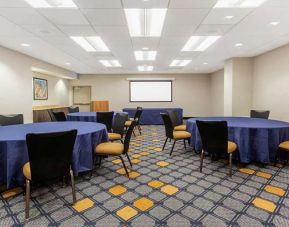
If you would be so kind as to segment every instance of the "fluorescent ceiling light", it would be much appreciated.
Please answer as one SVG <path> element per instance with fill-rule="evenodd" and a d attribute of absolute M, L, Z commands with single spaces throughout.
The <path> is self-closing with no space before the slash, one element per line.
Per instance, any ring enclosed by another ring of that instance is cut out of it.
<path fill-rule="evenodd" d="M 156 57 L 157 51 L 134 51 L 135 57 L 137 61 L 152 61 L 156 59 Z"/>
<path fill-rule="evenodd" d="M 203 51 L 205 50 L 218 40 L 221 36 L 191 36 L 183 48 L 182 51 Z"/>
<path fill-rule="evenodd" d="M 214 7 L 215 8 L 254 8 L 258 7 L 263 4 L 266 0 L 218 0 L 218 1 Z"/>
<path fill-rule="evenodd" d="M 205 65 L 208 65 L 208 63 L 206 62 L 202 63 Z"/>
<path fill-rule="evenodd" d="M 273 21 L 275 22 L 270 22 L 270 25 L 276 26 L 281 22 Z"/>
<path fill-rule="evenodd" d="M 100 64 L 101 63 L 106 67 L 121 67 L 121 65 L 118 60 L 99 60 Z"/>
<path fill-rule="evenodd" d="M 30 45 L 31 44 L 23 43 L 20 45 L 24 47 L 29 47 Z"/>
<path fill-rule="evenodd" d="M 64 63 L 69 66 L 72 64 L 69 62 Z"/>
<path fill-rule="evenodd" d="M 108 52 L 110 51 L 106 45 L 101 38 L 102 37 L 96 36 L 85 37 L 79 36 L 71 36 L 70 38 L 74 41 L 85 50 L 88 52 Z"/>
<path fill-rule="evenodd" d="M 176 59 L 172 61 L 170 65 L 170 67 L 183 67 L 189 64 L 192 60 L 178 60 Z"/>
<path fill-rule="evenodd" d="M 236 47 L 240 47 L 243 46 L 243 43 L 236 43 L 235 45 Z"/>
<path fill-rule="evenodd" d="M 161 36 L 162 29 L 163 27 L 167 9 L 163 8 L 163 9 L 159 8 L 161 9 L 124 9 L 129 29 L 130 35 L 130 36 L 135 37 L 157 37 Z"/>
<path fill-rule="evenodd" d="M 72 0 L 24 0 L 34 8 L 77 8 L 77 6 L 75 4 Z"/>
<path fill-rule="evenodd" d="M 228 16 L 230 15 L 226 16 L 225 15 L 225 19 L 231 20 L 230 19 L 234 18 L 234 16 Z"/>
<path fill-rule="evenodd" d="M 144 71 L 148 72 L 146 71 L 153 71 L 153 68 L 155 67 L 151 66 L 144 65 L 142 66 L 138 66 L 138 71 L 144 72 Z"/>

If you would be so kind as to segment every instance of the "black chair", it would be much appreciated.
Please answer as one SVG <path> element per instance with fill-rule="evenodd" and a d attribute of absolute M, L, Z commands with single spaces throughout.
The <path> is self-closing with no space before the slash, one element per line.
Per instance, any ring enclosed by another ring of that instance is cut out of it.
<path fill-rule="evenodd" d="M 0 115 L 0 126 L 5 126 L 19 124 L 23 124 L 24 122 L 23 118 L 23 114 L 14 114 L 12 115 Z"/>
<path fill-rule="evenodd" d="M 54 117 L 56 121 L 62 122 L 67 120 L 64 112 L 58 111 L 57 112 L 53 111 L 52 112 Z"/>
<path fill-rule="evenodd" d="M 26 199 L 25 218 L 28 219 L 29 217 L 30 188 L 30 182 L 47 185 L 47 183 L 52 183 L 57 180 L 57 181 L 61 180 L 65 177 L 70 175 L 72 189 L 73 203 L 77 202 L 76 201 L 76 197 L 74 183 L 74 177 L 72 169 L 71 171 L 72 157 L 73 149 L 77 133 L 77 130 L 71 130 L 71 131 L 51 133 L 29 134 L 26 135 L 26 139 L 28 151 L 29 161 L 24 165 L 23 169 L 23 173 L 26 179 Z"/>
<path fill-rule="evenodd" d="M 110 132 L 112 128 L 112 125 L 114 113 L 113 111 L 109 112 L 97 112 L 96 115 L 97 122 L 106 125 L 107 131 Z"/>
<path fill-rule="evenodd" d="M 68 112 L 71 113 L 75 113 L 79 112 L 79 107 L 75 107 L 71 106 L 72 107 L 68 107 Z"/>
<path fill-rule="evenodd" d="M 52 122 L 56 121 L 56 119 L 54 115 L 52 110 L 50 109 L 48 109 L 47 112 L 50 118 L 50 119 Z"/>
<path fill-rule="evenodd" d="M 202 172 L 203 161 L 205 153 L 206 151 L 212 158 L 213 159 L 227 157 L 229 156 L 229 175 L 231 178 L 232 174 L 232 157 L 233 153 L 237 150 L 237 146 L 234 142 L 228 141 L 228 131 L 227 122 L 225 121 L 196 121 L 197 126 L 201 137 L 202 143 L 203 148 L 201 153 L 200 172 Z"/>
<path fill-rule="evenodd" d="M 269 110 L 265 111 L 255 110 L 251 110 L 250 112 L 250 116 L 251 118 L 255 118 L 268 119 L 270 114 L 270 111 Z"/>
<path fill-rule="evenodd" d="M 125 124 L 127 117 L 128 116 L 124 113 L 116 113 L 113 120 L 112 131 L 111 133 L 108 133 L 109 140 L 111 141 L 120 140 L 122 142 L 123 142 L 122 140 L 124 132 Z"/>
<path fill-rule="evenodd" d="M 186 126 L 187 125 L 183 124 L 182 119 L 180 119 L 176 111 L 174 110 L 169 110 L 167 111 L 172 122 L 174 130 L 177 131 L 186 131 Z"/>
<path fill-rule="evenodd" d="M 102 143 L 96 146 L 95 153 L 96 155 L 103 156 L 118 156 L 121 160 L 126 173 L 129 178 L 129 173 L 126 166 L 124 161 L 122 157 L 122 154 L 126 155 L 126 156 L 132 168 L 132 163 L 128 155 L 128 153 L 130 142 L 131 136 L 134 128 L 136 124 L 136 122 L 132 121 L 132 122 L 128 129 L 125 137 L 124 144 L 120 143 L 112 143 L 108 142 Z"/>
<path fill-rule="evenodd" d="M 191 137 L 191 133 L 190 133 L 186 131 L 174 131 L 173 125 L 168 113 L 161 113 L 161 116 L 163 120 L 165 126 L 166 138 L 165 142 L 162 149 L 163 151 L 165 147 L 168 139 L 172 139 L 174 140 L 173 145 L 170 152 L 170 156 L 172 154 L 176 141 L 181 140 L 183 140 L 184 144 L 184 148 L 186 149 L 186 140 L 189 140 Z"/>
<path fill-rule="evenodd" d="M 136 126 L 138 129 L 140 136 L 141 134 L 141 130 L 142 130 L 140 126 L 140 119 L 143 111 L 142 107 L 137 107 L 134 117 L 134 118 L 129 120 L 125 122 L 125 127 L 128 128 L 133 120 L 134 121 L 136 122 Z M 135 137 L 135 133 L 133 131 L 133 133 Z"/>

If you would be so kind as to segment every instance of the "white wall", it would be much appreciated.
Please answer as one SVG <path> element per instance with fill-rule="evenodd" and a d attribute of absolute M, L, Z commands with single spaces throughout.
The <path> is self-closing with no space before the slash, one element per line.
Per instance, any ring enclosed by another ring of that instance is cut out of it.
<path fill-rule="evenodd" d="M 67 81 L 62 84 L 55 78 L 47 77 L 49 85 L 51 81 L 49 98 L 50 96 L 51 100 L 37 103 L 33 101 L 33 97 L 32 80 L 33 74 L 30 67 L 36 67 L 40 68 L 66 76 L 74 76 L 74 74 L 68 71 L 58 67 L 33 58 L 15 51 L 10 50 L 1 46 L 0 48 L 0 114 L 11 114 L 20 113 L 24 114 L 24 118 L 25 122 L 33 122 L 32 109 L 32 105 L 59 105 L 57 104 L 65 105 L 69 103 L 69 95 L 61 88 L 69 86 Z M 59 103 L 55 102 L 59 100 Z"/>
<path fill-rule="evenodd" d="M 120 110 L 125 107 L 134 107 L 138 106 L 149 107 L 180 107 L 184 109 L 184 116 L 209 116 L 211 111 L 210 82 L 210 76 L 206 74 L 195 75 L 193 74 L 183 74 L 173 75 L 168 75 L 81 75 L 78 80 L 71 81 L 71 85 L 77 86 L 92 85 L 92 100 L 109 100 L 111 110 Z M 173 82 L 173 102 L 164 102 L 166 103 L 158 102 L 129 102 L 129 81 L 125 80 L 128 78 L 176 78 Z"/>
<path fill-rule="evenodd" d="M 211 115 L 214 116 L 224 116 L 224 70 L 220 70 L 216 72 L 211 74 L 211 79 L 210 84 L 211 88 Z"/>
<path fill-rule="evenodd" d="M 253 108 L 263 110 L 271 110 L 270 118 L 282 120 L 289 121 L 289 45 L 285 46 L 266 53 L 254 58 L 253 77 Z"/>

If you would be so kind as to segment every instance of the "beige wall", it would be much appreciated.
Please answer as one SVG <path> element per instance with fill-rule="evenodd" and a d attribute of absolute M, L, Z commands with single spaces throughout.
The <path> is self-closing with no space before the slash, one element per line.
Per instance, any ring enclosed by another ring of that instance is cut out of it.
<path fill-rule="evenodd" d="M 211 88 L 211 115 L 214 116 L 224 116 L 224 70 L 220 70 L 216 72 L 211 74 L 211 79 L 210 84 Z"/>
<path fill-rule="evenodd" d="M 81 75 L 78 80 L 71 81 L 71 84 L 76 86 L 85 85 L 92 85 L 92 100 L 110 100 L 110 110 L 120 110 L 125 107 L 134 107 L 139 105 L 145 107 L 180 107 L 184 109 L 184 116 L 205 116 L 210 115 L 211 106 L 210 87 L 210 76 L 206 74 L 195 75 L 191 74 L 183 74 L 173 75 L 168 75 L 97 75 Z M 129 82 L 126 78 L 176 78 L 173 82 L 173 102 L 164 103 L 160 102 L 139 102 L 129 103 Z"/>
<path fill-rule="evenodd" d="M 69 96 L 65 90 L 62 90 L 63 87 L 68 87 L 68 82 L 64 80 L 60 82 L 60 79 L 50 77 L 46 77 L 50 86 L 49 98 L 50 100 L 37 103 L 33 102 L 32 81 L 33 74 L 30 67 L 36 67 L 40 68 L 66 76 L 75 76 L 75 74 L 61 68 L 30 57 L 15 51 L 10 50 L 1 46 L 0 48 L 0 114 L 11 114 L 20 113 L 24 114 L 24 118 L 25 122 L 32 122 L 33 119 L 32 114 L 32 106 L 37 104 L 41 105 L 60 104 L 65 105 L 69 103 Z"/>
<path fill-rule="evenodd" d="M 276 49 L 254 58 L 253 81 L 253 108 L 263 110 L 271 110 L 270 119 L 277 119 L 289 121 L 289 45 Z"/>

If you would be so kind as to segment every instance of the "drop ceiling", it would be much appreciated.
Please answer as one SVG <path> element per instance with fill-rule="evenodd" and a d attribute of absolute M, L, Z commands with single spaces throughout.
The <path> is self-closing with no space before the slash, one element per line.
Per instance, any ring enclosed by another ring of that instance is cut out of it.
<path fill-rule="evenodd" d="M 81 74 L 127 74 L 143 73 L 143 71 L 138 71 L 139 67 L 150 68 L 144 66 L 153 66 L 153 73 L 211 73 L 223 67 L 224 61 L 233 57 L 252 57 L 289 43 L 289 0 L 268 0 L 258 8 L 213 8 L 218 0 L 85 0 L 72 0 L 78 8 L 50 8 L 46 9 L 33 8 L 23 0 L 0 0 L 0 45 L 20 52 Z M 131 37 L 129 31 L 124 11 L 127 8 L 167 8 L 163 29 L 160 37 Z M 69 36 L 80 36 L 84 37 L 99 36 L 104 42 L 111 52 L 87 52 L 73 41 Z M 216 42 L 204 51 L 200 52 L 193 51 L 185 52 L 181 51 L 191 36 L 222 36 Z M 152 51 L 158 51 L 154 61 L 136 61 L 134 51 L 142 51 L 142 47 Z M 118 60 L 122 67 L 108 68 L 101 64 L 100 60 Z M 174 59 L 181 60 L 191 60 L 185 67 L 169 67 Z M 276 25 L 269 24 L 272 22 L 280 22 Z"/>

